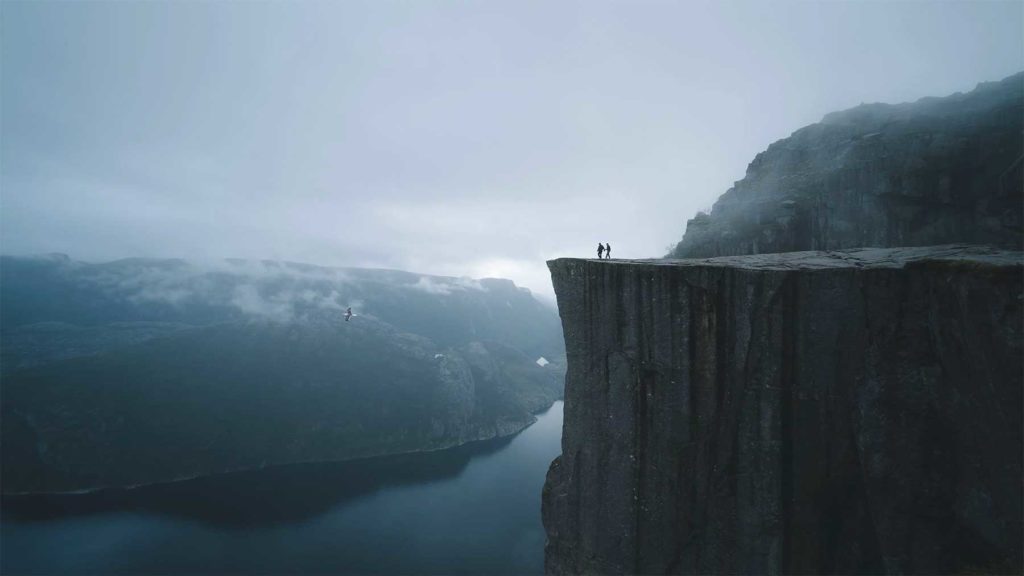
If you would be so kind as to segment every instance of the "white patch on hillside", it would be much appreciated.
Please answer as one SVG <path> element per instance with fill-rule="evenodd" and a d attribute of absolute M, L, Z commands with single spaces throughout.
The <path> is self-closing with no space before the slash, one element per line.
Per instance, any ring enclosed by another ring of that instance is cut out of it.
<path fill-rule="evenodd" d="M 416 284 L 410 284 L 409 287 L 413 289 L 436 295 L 448 295 L 455 291 L 478 290 L 484 290 L 479 281 L 469 278 L 441 278 L 425 276 L 421 276 Z"/>
<path fill-rule="evenodd" d="M 353 282 L 342 270 L 271 261 L 225 261 L 190 263 L 179 261 L 155 261 L 89 275 L 86 279 L 112 295 L 136 303 L 160 303 L 177 306 L 193 303 L 232 307 L 247 315 L 276 321 L 287 322 L 317 311 L 344 311 L 342 291 Z M 362 301 L 354 301 L 351 306 L 361 305 Z"/>

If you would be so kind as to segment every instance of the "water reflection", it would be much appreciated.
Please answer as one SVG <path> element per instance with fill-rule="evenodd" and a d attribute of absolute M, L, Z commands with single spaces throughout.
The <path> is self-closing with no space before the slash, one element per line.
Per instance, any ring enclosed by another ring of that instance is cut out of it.
<path fill-rule="evenodd" d="M 560 401 L 532 426 L 513 438 L 477 443 L 450 450 L 341 463 L 293 465 L 129 490 L 112 490 L 93 494 L 4 498 L 0 518 L 0 574 L 268 574 L 542 574 L 544 535 L 540 520 L 540 494 L 547 467 L 560 450 L 562 415 Z"/>

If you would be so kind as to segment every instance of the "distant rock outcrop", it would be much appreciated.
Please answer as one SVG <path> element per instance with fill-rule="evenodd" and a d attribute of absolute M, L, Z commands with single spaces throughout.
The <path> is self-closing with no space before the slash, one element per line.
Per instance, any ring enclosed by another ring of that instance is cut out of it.
<path fill-rule="evenodd" d="M 829 114 L 818 124 L 810 125 L 769 146 L 750 163 L 745 177 L 718 199 L 710 214 L 701 214 L 689 221 L 684 237 L 668 257 L 687 258 L 876 246 L 917 246 L 956 243 L 986 244 L 1019 250 L 1024 244 L 1024 72 L 997 82 L 983 83 L 969 93 L 896 105 L 872 104 Z"/>
<path fill-rule="evenodd" d="M 564 259 L 549 262 L 562 320 L 568 358 L 562 455 L 551 465 L 543 495 L 543 520 L 547 532 L 546 571 L 551 574 L 637 574 L 1020 573 L 1022 566 L 1022 390 L 1024 375 L 1024 254 L 984 248 L 947 246 L 940 247 L 809 252 L 678 261 L 604 262 Z"/>

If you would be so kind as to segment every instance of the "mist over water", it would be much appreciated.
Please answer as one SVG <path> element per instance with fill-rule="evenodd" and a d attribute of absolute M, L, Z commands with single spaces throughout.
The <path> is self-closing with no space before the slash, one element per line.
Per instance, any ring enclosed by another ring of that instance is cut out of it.
<path fill-rule="evenodd" d="M 287 466 L 122 491 L 108 491 L 94 494 L 4 498 L 0 533 L 0 570 L 4 573 L 62 574 L 81 573 L 125 574 L 220 573 L 330 573 L 397 574 L 401 573 L 494 574 L 542 573 L 544 536 L 540 520 L 540 493 L 548 465 L 560 451 L 562 403 L 557 401 L 534 425 L 514 437 L 470 444 L 450 450 L 349 462 Z"/>

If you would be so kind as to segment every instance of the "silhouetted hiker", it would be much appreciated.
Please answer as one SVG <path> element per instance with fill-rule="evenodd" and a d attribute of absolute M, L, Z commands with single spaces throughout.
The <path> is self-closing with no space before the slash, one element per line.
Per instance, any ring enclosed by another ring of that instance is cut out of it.
<path fill-rule="evenodd" d="M 602 256 L 604 252 L 604 248 L 603 244 L 599 243 L 597 249 L 598 259 L 602 259 Z"/>
<path fill-rule="evenodd" d="M 610 244 L 605 244 L 605 249 L 606 259 L 610 259 L 611 248 Z"/>
<path fill-rule="evenodd" d="M 348 307 L 345 314 L 345 320 L 347 323 L 352 316 L 353 315 L 351 307 Z"/>

